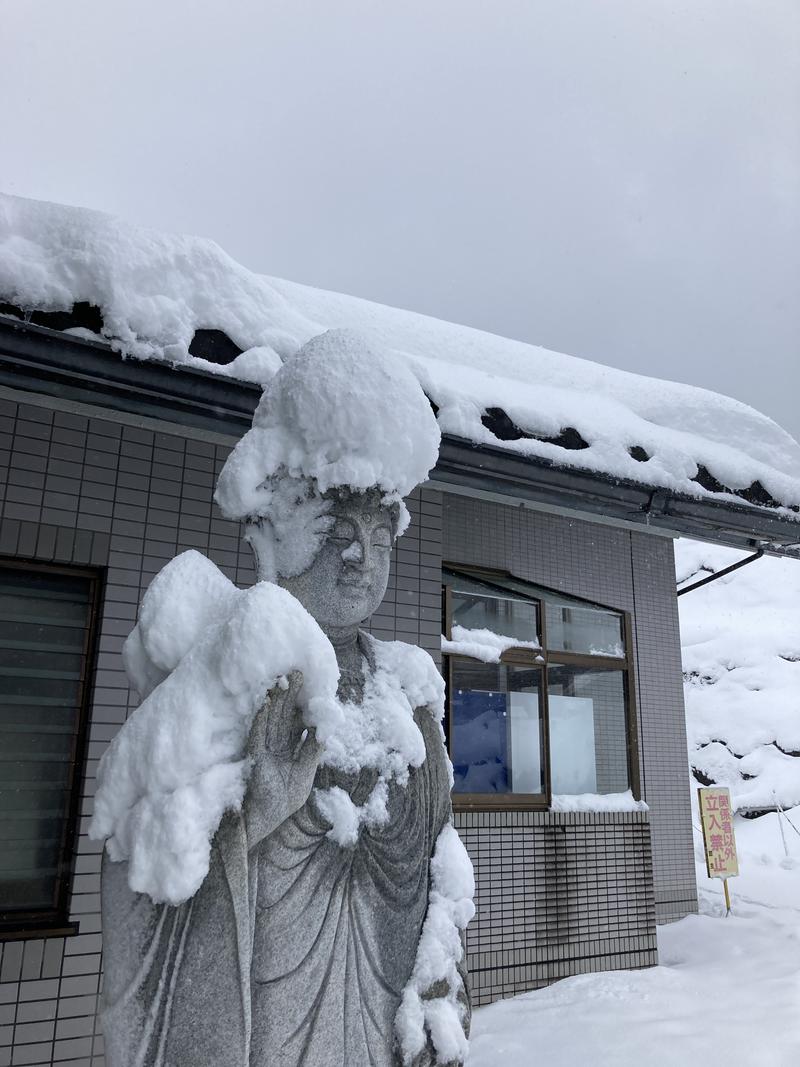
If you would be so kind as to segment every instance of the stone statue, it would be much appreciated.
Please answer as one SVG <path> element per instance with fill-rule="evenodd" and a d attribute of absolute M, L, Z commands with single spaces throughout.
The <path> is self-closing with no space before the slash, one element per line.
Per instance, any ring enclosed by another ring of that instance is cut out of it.
<path fill-rule="evenodd" d="M 275 545 L 287 531 L 275 513 L 288 480 L 282 467 L 272 474 L 275 500 L 246 521 L 246 537 L 255 552 L 259 580 L 276 580 L 313 616 L 333 647 L 340 672 L 338 698 L 348 715 L 369 704 L 379 706 L 385 692 L 402 690 L 409 701 L 419 753 L 396 775 L 368 763 L 349 771 L 328 761 L 313 728 L 304 721 L 296 699 L 304 678 L 296 671 L 266 695 L 252 722 L 246 748 L 249 771 L 242 807 L 227 811 L 213 838 L 208 873 L 196 894 L 178 906 L 156 902 L 129 887 L 127 863 L 103 858 L 104 1024 L 108 1067 L 426 1067 L 462 1064 L 470 1015 L 462 936 L 472 903 L 449 903 L 440 853 L 460 846 L 451 825 L 450 768 L 437 715 L 416 704 L 415 672 L 424 654 L 416 648 L 378 642 L 362 630 L 386 593 L 392 544 L 405 514 L 401 501 L 378 486 L 333 485 L 320 493 L 318 480 L 294 473 L 289 481 L 296 500 L 314 499 L 312 551 L 301 571 L 280 561 L 297 558 L 292 544 Z M 439 917 L 426 921 L 434 906 L 450 919 L 449 944 L 438 943 Z M 439 955 L 450 961 L 437 971 Z"/>

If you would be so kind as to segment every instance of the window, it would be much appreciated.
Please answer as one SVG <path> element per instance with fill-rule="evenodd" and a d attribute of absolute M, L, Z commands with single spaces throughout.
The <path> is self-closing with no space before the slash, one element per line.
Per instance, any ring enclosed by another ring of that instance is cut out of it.
<path fill-rule="evenodd" d="M 542 761 L 542 686 L 541 671 L 505 663 L 492 664 L 459 657 L 452 661 L 450 696 L 451 733 L 451 757 L 454 767 L 455 790 L 460 793 L 483 794 L 540 794 L 544 792 Z"/>
<path fill-rule="evenodd" d="M 0 936 L 58 929 L 64 932 L 67 926 L 71 866 L 84 756 L 88 678 L 92 656 L 92 634 L 99 587 L 97 577 L 87 572 L 0 562 Z"/>
<path fill-rule="evenodd" d="M 447 566 L 443 571 L 444 650 L 448 691 L 447 735 L 454 772 L 454 802 L 461 807 L 545 807 L 553 794 L 614 793 L 637 787 L 629 617 L 625 613 L 506 575 L 474 568 Z"/>

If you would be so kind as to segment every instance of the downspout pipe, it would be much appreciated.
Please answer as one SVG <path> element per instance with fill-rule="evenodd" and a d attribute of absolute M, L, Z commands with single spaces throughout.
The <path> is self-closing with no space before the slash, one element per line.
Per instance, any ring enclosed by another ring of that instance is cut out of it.
<path fill-rule="evenodd" d="M 764 554 L 764 548 L 759 548 L 756 552 L 749 556 L 744 558 L 729 566 L 677 591 L 678 597 L 708 584 L 749 564 L 761 558 Z"/>

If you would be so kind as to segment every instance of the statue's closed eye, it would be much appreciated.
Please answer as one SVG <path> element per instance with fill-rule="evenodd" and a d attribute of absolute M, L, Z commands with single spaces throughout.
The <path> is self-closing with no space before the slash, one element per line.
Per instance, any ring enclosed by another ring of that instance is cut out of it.
<path fill-rule="evenodd" d="M 392 546 L 391 533 L 387 527 L 380 527 L 373 532 L 372 537 L 372 544 L 374 548 L 391 549 Z"/>
<path fill-rule="evenodd" d="M 356 530 L 352 523 L 345 521 L 337 520 L 328 536 L 330 541 L 342 547 L 346 547 L 352 543 L 356 538 Z"/>

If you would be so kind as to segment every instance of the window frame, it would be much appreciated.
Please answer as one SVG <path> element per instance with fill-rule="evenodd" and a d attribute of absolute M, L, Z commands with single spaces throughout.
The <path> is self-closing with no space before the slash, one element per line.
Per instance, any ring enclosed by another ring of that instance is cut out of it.
<path fill-rule="evenodd" d="M 0 567 L 35 574 L 48 574 L 87 579 L 89 584 L 87 620 L 83 637 L 83 669 L 76 702 L 76 723 L 73 735 L 73 746 L 66 788 L 67 798 L 52 908 L 0 911 L 0 943 L 12 941 L 74 935 L 78 933 L 79 923 L 69 921 L 81 813 L 82 789 L 85 780 L 91 712 L 91 698 L 96 670 L 104 578 L 102 570 L 77 566 L 42 563 L 38 561 L 0 556 Z"/>
<path fill-rule="evenodd" d="M 540 794 L 484 794 L 451 792 L 454 811 L 498 811 L 549 810 L 552 804 L 549 715 L 548 669 L 552 664 L 597 670 L 616 670 L 622 672 L 625 696 L 626 755 L 629 787 L 635 800 L 642 799 L 639 768 L 638 709 L 636 694 L 636 662 L 633 647 L 633 626 L 630 612 L 516 576 L 510 571 L 442 561 L 442 632 L 448 640 L 452 640 L 452 591 L 446 575 L 447 570 L 483 582 L 499 590 L 527 597 L 538 604 L 540 650 L 513 647 L 502 653 L 499 662 L 510 666 L 533 668 L 541 670 L 542 680 L 540 699 L 542 743 L 541 760 L 544 792 Z M 603 608 L 621 617 L 625 654 L 621 657 L 564 651 L 549 651 L 547 644 L 547 624 L 545 599 L 535 594 L 537 590 L 563 596 L 592 607 Z M 443 653 L 443 670 L 446 691 L 444 728 L 449 755 L 453 733 L 452 713 L 453 662 L 457 660 L 475 661 L 470 657 L 449 653 Z M 530 586 L 530 595 L 502 585 L 509 580 L 521 586 Z"/>

